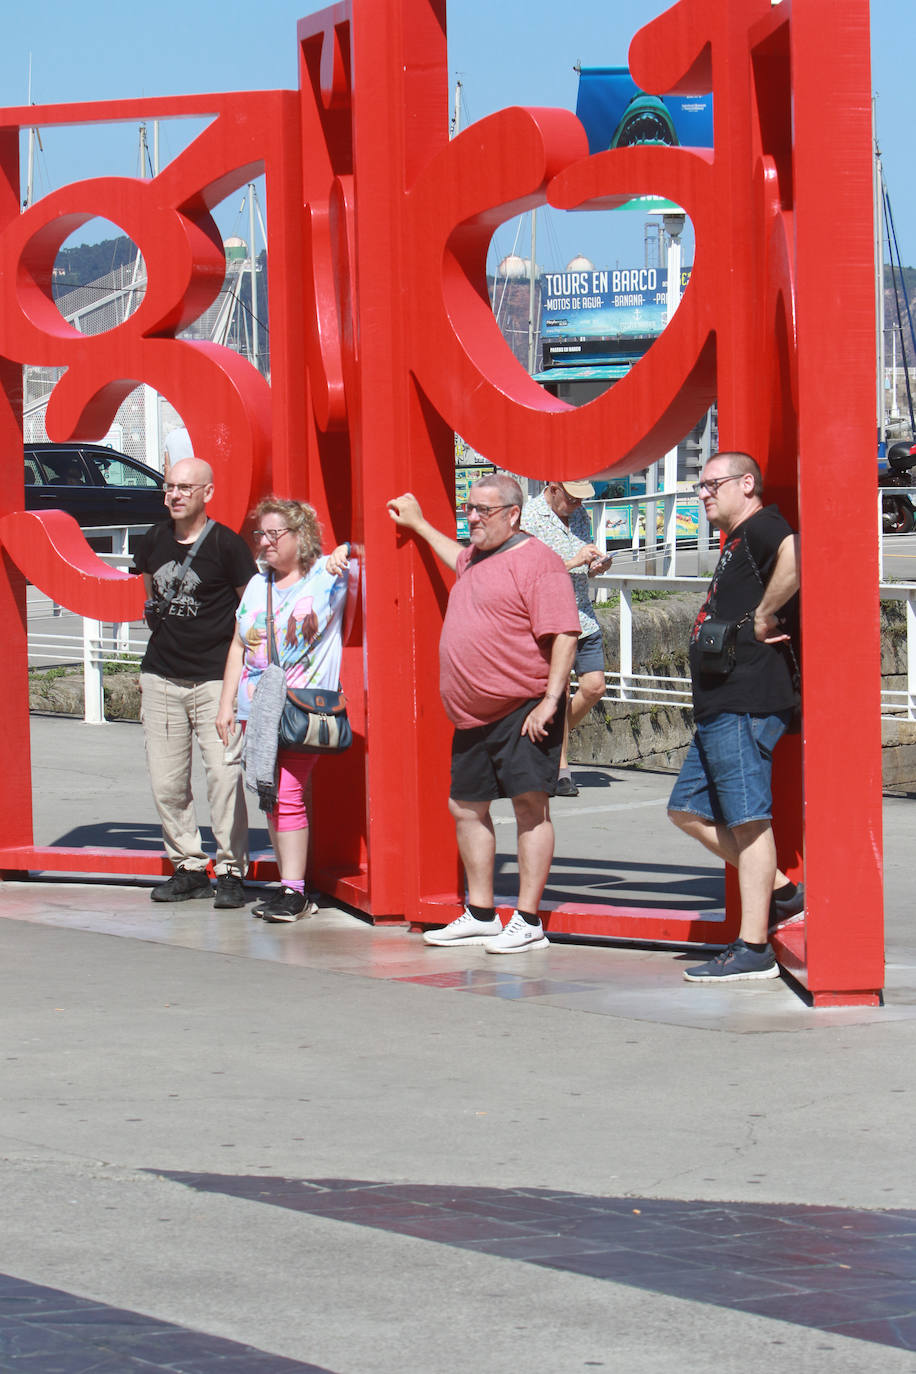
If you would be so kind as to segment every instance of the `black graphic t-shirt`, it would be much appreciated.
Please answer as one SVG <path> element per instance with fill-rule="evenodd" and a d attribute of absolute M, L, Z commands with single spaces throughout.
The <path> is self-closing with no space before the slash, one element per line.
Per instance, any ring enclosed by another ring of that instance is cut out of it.
<path fill-rule="evenodd" d="M 182 590 L 173 597 L 165 617 L 150 639 L 142 664 L 142 671 L 173 679 L 197 682 L 221 680 L 228 650 L 235 631 L 236 587 L 244 587 L 257 570 L 250 548 L 238 534 L 216 522 L 199 549 L 183 581 Z M 175 584 L 190 546 L 177 542 L 171 520 L 158 523 L 142 536 L 135 551 L 133 571 L 152 576 L 153 596 L 158 599 Z"/>
<path fill-rule="evenodd" d="M 701 625 L 707 619 L 737 623 L 756 608 L 763 596 L 780 545 L 793 531 L 774 504 L 764 508 L 739 525 L 726 540 L 707 595 L 690 637 L 690 661 L 695 719 L 700 720 L 722 712 L 768 714 L 793 710 L 798 703 L 795 663 L 788 644 L 767 645 L 754 638 L 752 619 L 738 629 L 735 667 L 727 677 L 702 673 L 697 639 Z M 797 657 L 798 601 L 797 594 L 778 612 L 785 622 L 783 628 L 792 636 L 794 653 Z"/>

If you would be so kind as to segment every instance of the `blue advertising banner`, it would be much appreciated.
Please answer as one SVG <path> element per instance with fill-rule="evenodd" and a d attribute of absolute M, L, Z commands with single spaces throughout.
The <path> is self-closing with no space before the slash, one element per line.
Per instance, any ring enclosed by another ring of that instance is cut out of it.
<path fill-rule="evenodd" d="M 587 133 L 590 153 L 647 143 L 689 147 L 713 147 L 712 95 L 690 96 L 651 96 L 640 90 L 625 67 L 580 68 L 576 113 Z M 661 198 L 639 197 L 625 204 L 622 209 L 661 210 L 670 207 L 671 203 Z"/>
<path fill-rule="evenodd" d="M 554 338 L 644 339 L 661 333 L 667 322 L 667 269 L 634 267 L 541 274 L 541 334 L 545 344 Z M 681 276 L 682 292 L 689 278 L 690 269 L 683 269 Z M 560 349 L 550 349 L 554 359 L 559 362 Z"/>

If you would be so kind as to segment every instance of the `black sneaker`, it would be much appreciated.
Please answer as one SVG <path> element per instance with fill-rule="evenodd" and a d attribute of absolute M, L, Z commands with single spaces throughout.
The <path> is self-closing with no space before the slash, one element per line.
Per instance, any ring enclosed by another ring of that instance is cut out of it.
<path fill-rule="evenodd" d="M 270 889 L 254 903 L 250 909 L 251 916 L 257 918 L 263 918 L 265 909 L 278 894 L 279 889 Z"/>
<path fill-rule="evenodd" d="M 779 977 L 779 969 L 772 949 L 768 944 L 760 954 L 753 950 L 739 938 L 705 964 L 684 971 L 684 978 L 689 981 L 708 982 L 742 981 L 771 979 Z"/>
<path fill-rule="evenodd" d="M 799 883 L 795 893 L 786 899 L 779 899 L 774 895 L 771 899 L 768 926 L 768 930 L 772 930 L 779 925 L 803 914 L 805 909 L 805 893 L 804 884 Z"/>
<path fill-rule="evenodd" d="M 251 915 L 256 918 L 264 918 L 266 909 L 280 894 L 283 889 L 271 889 L 266 896 L 259 899 L 251 909 Z M 305 892 L 305 905 L 303 914 L 311 916 L 318 913 L 320 893 L 316 892 Z"/>
<path fill-rule="evenodd" d="M 559 777 L 556 787 L 555 795 L 561 797 L 574 797 L 578 795 L 579 791 L 578 787 L 571 776 L 564 776 Z"/>
<path fill-rule="evenodd" d="M 308 903 L 306 895 L 288 887 L 281 887 L 268 901 L 262 905 L 259 913 L 266 922 L 275 923 L 291 923 L 296 921 L 304 912 Z"/>
<path fill-rule="evenodd" d="M 207 872 L 189 869 L 181 865 L 170 879 L 152 889 L 150 895 L 152 901 L 165 903 L 184 901 L 211 896 L 211 887 Z"/>
<path fill-rule="evenodd" d="M 214 907 L 221 909 L 239 908 L 245 906 L 247 901 L 246 893 L 242 881 L 237 875 L 230 873 L 217 875 Z"/>

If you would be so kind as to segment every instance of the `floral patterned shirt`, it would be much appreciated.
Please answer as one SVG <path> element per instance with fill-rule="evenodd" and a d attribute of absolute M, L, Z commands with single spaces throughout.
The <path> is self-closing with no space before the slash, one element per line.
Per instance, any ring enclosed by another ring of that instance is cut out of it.
<path fill-rule="evenodd" d="M 543 493 L 525 504 L 521 519 L 521 528 L 540 540 L 560 556 L 565 562 L 575 556 L 583 545 L 594 542 L 587 510 L 581 505 L 571 513 L 569 527 L 565 524 L 549 505 Z M 580 637 L 598 632 L 600 628 L 593 612 L 589 593 L 587 564 L 570 571 L 580 620 Z"/>
<path fill-rule="evenodd" d="M 327 559 L 321 556 L 304 577 L 290 587 L 279 589 L 274 585 L 272 596 L 278 656 L 290 686 L 338 688 L 342 653 L 342 625 L 348 590 L 348 570 L 335 577 L 326 569 Z M 260 677 L 270 661 L 267 636 L 267 576 L 260 571 L 246 586 L 236 613 L 237 631 L 245 650 L 238 696 L 238 718 L 244 722 L 248 718 L 251 700 Z"/>

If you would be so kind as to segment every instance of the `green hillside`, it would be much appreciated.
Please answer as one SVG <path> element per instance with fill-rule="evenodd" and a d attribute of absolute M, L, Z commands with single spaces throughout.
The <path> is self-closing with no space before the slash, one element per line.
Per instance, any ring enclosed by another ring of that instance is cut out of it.
<path fill-rule="evenodd" d="M 85 244 L 61 250 L 58 255 L 52 285 L 53 294 L 56 300 L 77 288 L 87 286 L 122 266 L 132 264 L 136 257 L 137 248 L 129 237 L 123 235 L 94 244 Z M 269 343 L 266 252 L 262 251 L 258 257 L 257 292 L 257 316 L 259 324 L 258 345 L 262 363 L 269 355 Z M 246 271 L 238 282 L 239 299 L 244 312 L 250 313 L 250 277 Z"/>
<path fill-rule="evenodd" d="M 120 236 L 94 244 L 85 244 L 63 249 L 59 252 L 56 266 L 63 272 L 54 276 L 54 292 L 55 296 L 88 284 L 125 264 L 132 262 L 136 255 L 135 244 L 126 236 Z"/>

